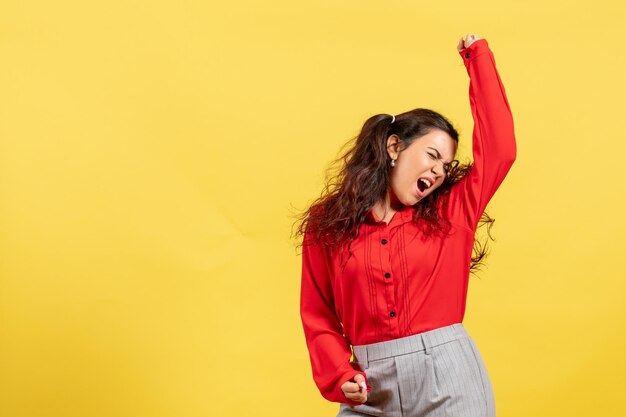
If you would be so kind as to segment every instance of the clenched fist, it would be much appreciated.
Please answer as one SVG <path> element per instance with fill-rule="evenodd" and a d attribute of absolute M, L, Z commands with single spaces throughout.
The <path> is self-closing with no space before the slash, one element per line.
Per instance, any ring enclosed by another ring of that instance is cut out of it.
<path fill-rule="evenodd" d="M 364 376 L 358 373 L 353 379 L 342 384 L 341 388 L 347 398 L 354 401 L 364 403 L 367 399 L 367 387 Z"/>
<path fill-rule="evenodd" d="M 482 39 L 472 34 L 467 34 L 465 40 L 461 37 L 457 46 L 457 49 L 459 52 L 468 47 L 474 42 L 477 40 Z"/>

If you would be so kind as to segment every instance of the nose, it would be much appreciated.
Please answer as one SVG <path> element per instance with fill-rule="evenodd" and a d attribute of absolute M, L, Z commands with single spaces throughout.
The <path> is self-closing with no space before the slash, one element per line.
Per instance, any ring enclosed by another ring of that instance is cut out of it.
<path fill-rule="evenodd" d="M 433 165 L 431 169 L 431 172 L 438 177 L 442 175 L 443 175 L 444 168 L 443 167 L 443 163 L 441 163 L 441 167 L 438 161 L 434 161 Z"/>

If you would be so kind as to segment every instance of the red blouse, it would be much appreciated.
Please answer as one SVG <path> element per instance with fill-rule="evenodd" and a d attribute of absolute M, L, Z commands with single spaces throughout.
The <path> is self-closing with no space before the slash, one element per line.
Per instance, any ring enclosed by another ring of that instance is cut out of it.
<path fill-rule="evenodd" d="M 371 209 L 368 215 L 368 221 L 361 226 L 359 236 L 351 245 L 352 255 L 343 269 L 338 255 L 321 247 L 307 245 L 313 235 L 305 232 L 302 256 L 301 297 L 300 312 L 315 383 L 326 400 L 354 405 L 361 404 L 345 398 L 340 386 L 359 373 L 366 377 L 365 373 L 354 369 L 351 364 L 351 345 L 369 344 L 403 337 L 463 321 L 465 311 L 470 262 L 477 224 L 490 199 L 506 176 L 516 157 L 516 148 L 513 119 L 503 85 L 496 68 L 494 57 L 485 39 L 479 39 L 459 53 L 470 77 L 469 96 L 474 125 L 473 136 L 473 167 L 463 179 L 452 187 L 444 213 L 452 225 L 452 234 L 445 238 L 433 237 L 426 238 L 412 221 L 413 207 L 408 206 L 396 213 L 388 224 L 378 220 Z"/>

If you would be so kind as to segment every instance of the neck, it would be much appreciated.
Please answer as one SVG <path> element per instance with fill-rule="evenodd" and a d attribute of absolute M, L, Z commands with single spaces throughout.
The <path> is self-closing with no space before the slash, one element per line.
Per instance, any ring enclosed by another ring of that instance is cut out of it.
<path fill-rule="evenodd" d="M 388 191 L 386 197 L 380 200 L 375 204 L 373 208 L 374 212 L 379 219 L 384 219 L 388 216 L 392 215 L 398 211 L 405 207 L 393 194 Z"/>

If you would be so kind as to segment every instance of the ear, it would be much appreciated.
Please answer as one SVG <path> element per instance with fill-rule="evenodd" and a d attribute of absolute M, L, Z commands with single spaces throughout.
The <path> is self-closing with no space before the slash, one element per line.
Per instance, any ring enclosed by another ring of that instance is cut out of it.
<path fill-rule="evenodd" d="M 397 159 L 399 152 L 400 140 L 398 136 L 394 134 L 393 134 L 388 137 L 387 142 L 387 151 L 389 155 L 392 159 Z"/>

